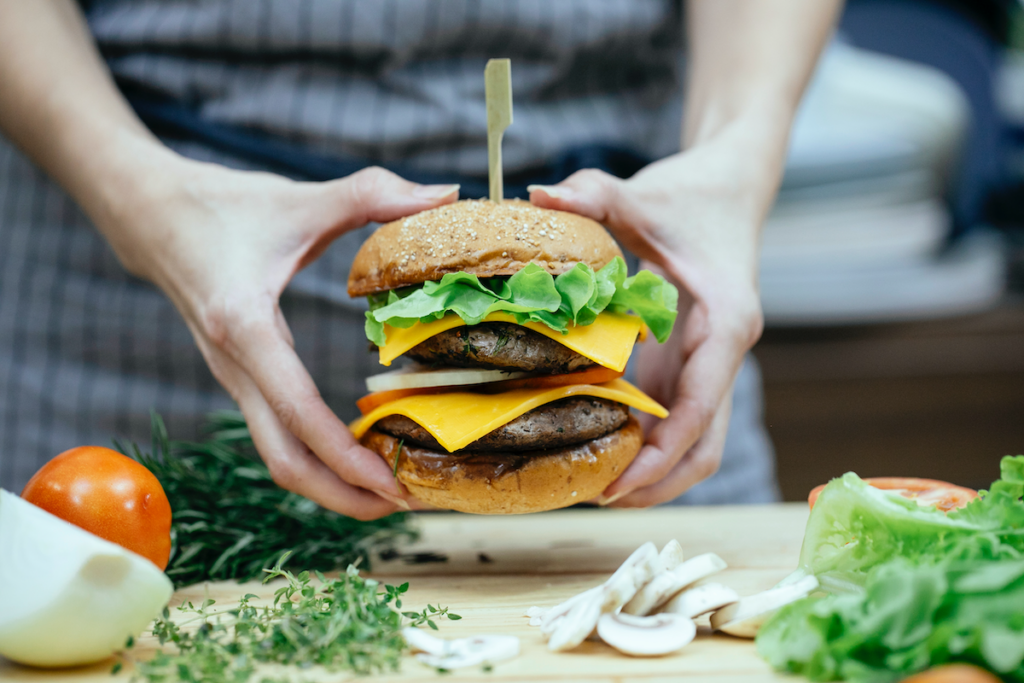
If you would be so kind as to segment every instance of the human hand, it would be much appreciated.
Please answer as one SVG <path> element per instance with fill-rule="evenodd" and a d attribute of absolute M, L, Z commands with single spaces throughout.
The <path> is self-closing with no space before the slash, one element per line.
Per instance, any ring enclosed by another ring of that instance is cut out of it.
<path fill-rule="evenodd" d="M 630 467 L 607 488 L 599 502 L 621 506 L 647 506 L 670 500 L 718 470 L 731 408 L 732 385 L 744 356 L 759 338 L 763 325 L 757 284 L 758 232 L 768 208 L 764 191 L 754 191 L 763 178 L 753 179 L 751 167 L 731 140 L 712 141 L 655 163 L 625 181 L 596 170 L 580 171 L 555 187 L 531 187 L 531 201 L 537 205 L 586 215 L 605 224 L 624 246 L 643 260 L 642 266 L 661 272 L 680 288 L 679 315 L 673 334 L 663 346 L 650 341 L 641 346 L 638 368 L 640 388 L 668 407 L 671 413 L 664 421 L 641 415 L 646 434 L 645 445 Z"/>
<path fill-rule="evenodd" d="M 388 465 L 377 455 L 362 447 L 323 401 L 314 382 L 294 350 L 292 336 L 279 307 L 279 296 L 295 273 L 318 257 L 337 236 L 372 221 L 385 222 L 456 200 L 459 186 L 419 186 L 381 169 L 369 168 L 342 179 L 324 183 L 300 183 L 267 173 L 242 172 L 176 157 L 165 159 L 160 175 L 111 212 L 100 227 L 129 271 L 158 285 L 171 299 L 184 318 L 215 377 L 235 399 L 246 418 L 256 447 L 276 483 L 335 511 L 359 519 L 372 519 L 409 506 Z"/>

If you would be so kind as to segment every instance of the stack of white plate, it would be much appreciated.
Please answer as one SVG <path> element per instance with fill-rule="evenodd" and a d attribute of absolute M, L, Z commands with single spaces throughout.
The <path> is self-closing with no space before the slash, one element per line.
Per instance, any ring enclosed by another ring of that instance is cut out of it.
<path fill-rule="evenodd" d="M 762 301 L 768 325 L 804 325 L 876 322 L 928 318 L 984 310 L 999 299 L 1005 284 L 1004 250 L 997 237 L 975 230 L 951 247 L 946 246 L 952 220 L 942 196 L 962 145 L 969 114 L 967 102 L 955 83 L 935 69 L 836 43 L 828 50 L 809 89 L 794 128 L 784 183 L 777 203 L 765 227 L 761 275 Z"/>

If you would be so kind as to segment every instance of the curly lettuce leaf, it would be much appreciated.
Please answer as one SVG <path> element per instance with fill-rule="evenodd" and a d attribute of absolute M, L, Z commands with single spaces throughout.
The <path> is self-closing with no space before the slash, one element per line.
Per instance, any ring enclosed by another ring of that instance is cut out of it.
<path fill-rule="evenodd" d="M 864 593 L 805 598 L 782 609 L 763 626 L 757 637 L 757 650 L 774 668 L 799 674 L 815 681 L 843 680 L 870 683 L 895 681 L 917 671 L 948 662 L 965 662 L 981 666 L 1009 681 L 1024 681 L 1024 560 L 942 560 L 920 563 L 904 558 L 896 558 L 873 569 L 867 576 Z"/>
<path fill-rule="evenodd" d="M 1024 490 L 1024 456 L 1007 457 L 1001 463 L 1002 477 L 966 507 L 946 514 L 933 507 L 923 507 L 895 492 L 875 489 L 851 472 L 830 482 L 821 493 L 808 520 L 800 557 L 801 571 L 816 575 L 823 586 L 832 591 L 858 591 L 870 568 L 898 556 L 913 559 L 925 559 L 943 556 L 967 558 L 1008 558 L 1024 554 L 1024 504 L 1020 501 Z"/>
<path fill-rule="evenodd" d="M 476 325 L 494 311 L 512 314 L 518 323 L 539 322 L 565 334 L 569 325 L 590 325 L 605 310 L 623 313 L 633 311 L 649 328 L 660 343 L 668 338 L 677 315 L 678 290 L 659 276 L 646 270 L 627 278 L 625 261 L 616 257 L 597 272 L 582 262 L 556 278 L 532 262 L 508 279 L 478 277 L 467 273 L 447 274 L 439 281 L 371 297 L 365 328 L 368 339 L 379 346 L 386 344 L 385 324 L 405 329 L 418 322 L 428 323 L 453 312 L 470 325 Z"/>
<path fill-rule="evenodd" d="M 833 481 L 822 491 L 809 518 L 801 554 L 801 573 L 813 573 L 832 595 L 798 601 L 780 611 L 763 626 L 757 637 L 758 652 L 776 668 L 800 674 L 814 680 L 893 681 L 918 670 L 951 661 L 975 663 L 1013 682 L 1024 680 L 1024 456 L 1007 457 L 1001 461 L 1001 478 L 963 509 L 944 514 L 933 507 L 924 508 L 894 492 L 876 490 L 851 473 Z"/>

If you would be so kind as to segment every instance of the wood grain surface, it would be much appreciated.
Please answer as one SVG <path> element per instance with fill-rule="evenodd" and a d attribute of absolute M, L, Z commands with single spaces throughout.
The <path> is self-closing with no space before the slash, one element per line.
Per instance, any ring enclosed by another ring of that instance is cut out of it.
<path fill-rule="evenodd" d="M 660 546 L 675 537 L 688 557 L 705 552 L 717 552 L 730 566 L 714 579 L 746 595 L 770 587 L 794 569 L 808 512 L 805 503 L 768 506 L 697 508 L 662 508 L 654 510 L 573 510 L 518 517 L 479 517 L 447 513 L 420 514 L 417 523 L 423 533 L 416 545 L 403 549 L 404 556 L 375 564 L 373 575 L 390 584 L 412 583 L 404 607 L 421 608 L 428 602 L 445 604 L 464 617 L 460 622 L 442 622 L 439 635 L 452 638 L 485 633 L 505 633 L 520 636 L 522 652 L 519 658 L 497 665 L 488 674 L 477 668 L 462 670 L 443 677 L 409 658 L 398 675 L 374 676 L 373 681 L 440 681 L 448 679 L 540 683 L 566 682 L 649 683 L 682 679 L 720 683 L 746 683 L 795 679 L 775 675 L 755 653 L 753 642 L 709 633 L 706 616 L 700 619 L 697 639 L 675 655 L 656 658 L 635 658 L 622 655 L 600 642 L 587 642 L 570 653 L 549 653 L 538 629 L 529 626 L 523 612 L 531 605 L 550 606 L 605 579 L 638 545 L 649 540 Z M 128 680 L 128 669 L 117 677 L 110 676 L 111 661 L 88 668 L 48 672 L 19 667 L 0 660 L 0 681 L 31 682 Z M 176 593 L 171 604 L 211 597 L 221 604 L 231 604 L 247 592 L 270 597 L 276 585 L 214 583 L 189 587 Z M 296 681 L 341 681 L 351 676 L 312 671 L 294 677 Z M 144 635 L 132 656 L 143 658 L 151 655 L 157 643 Z"/>

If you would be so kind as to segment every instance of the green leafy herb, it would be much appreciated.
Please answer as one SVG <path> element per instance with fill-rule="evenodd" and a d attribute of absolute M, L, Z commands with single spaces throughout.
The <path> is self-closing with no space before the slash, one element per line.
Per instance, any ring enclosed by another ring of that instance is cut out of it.
<path fill-rule="evenodd" d="M 642 271 L 632 277 L 627 277 L 625 262 L 618 256 L 597 272 L 582 262 L 556 278 L 532 262 L 509 278 L 480 278 L 464 272 L 445 274 L 440 281 L 369 297 L 370 309 L 366 315 L 366 334 L 371 341 L 381 347 L 387 342 L 383 324 L 405 329 L 418 322 L 428 323 L 453 312 L 470 325 L 479 324 L 489 313 L 502 312 L 511 314 L 518 323 L 538 322 L 564 333 L 570 324 L 589 325 L 605 310 L 622 313 L 633 311 L 651 330 L 660 343 L 669 336 L 677 314 L 678 291 L 674 286 L 650 271 Z"/>
<path fill-rule="evenodd" d="M 393 475 L 396 480 L 398 476 L 398 471 L 399 463 L 401 456 L 402 450 L 404 443 L 404 439 L 400 439 L 398 444 L 393 471 Z"/>
<path fill-rule="evenodd" d="M 177 587 L 207 580 L 249 580 L 259 576 L 287 556 L 289 562 L 314 570 L 330 571 L 358 562 L 368 567 L 372 554 L 416 537 L 403 513 L 364 523 L 324 509 L 309 500 L 280 488 L 273 482 L 265 465 L 257 457 L 246 425 L 240 413 L 225 411 L 210 415 L 212 430 L 209 438 L 199 443 L 171 441 L 159 416 L 153 415 L 153 452 L 144 455 L 137 446 L 117 448 L 138 460 L 158 477 L 172 507 L 172 551 L 166 572 Z"/>
<path fill-rule="evenodd" d="M 802 573 L 813 573 L 832 595 L 798 601 L 780 611 L 766 623 L 757 636 L 758 650 L 774 667 L 801 674 L 814 680 L 893 681 L 930 666 L 952 661 L 973 663 L 995 672 L 1006 680 L 1024 682 L 1024 501 L 1024 455 L 1002 459 L 1000 479 L 965 508 L 945 514 L 933 507 L 922 507 L 896 493 L 874 489 L 851 473 L 831 482 L 820 495 L 810 516 L 801 554 Z"/>
<path fill-rule="evenodd" d="M 785 607 L 761 629 L 757 638 L 758 652 L 775 667 L 819 681 L 844 680 L 870 682 L 897 681 L 917 671 L 951 661 L 972 663 L 995 672 L 1008 681 L 1024 681 L 1024 562 L 1015 561 L 981 560 L 918 564 L 910 560 L 899 558 L 878 566 L 868 574 L 864 594 L 848 594 L 806 599 Z"/>
<path fill-rule="evenodd" d="M 186 681 L 198 683 L 247 682 L 255 675 L 257 665 L 274 665 L 305 670 L 317 665 L 329 671 L 350 671 L 363 675 L 397 670 L 407 647 L 401 633 L 402 627 L 427 625 L 437 630 L 436 620 L 446 617 L 453 620 L 461 618 L 439 606 L 429 606 L 421 612 L 398 613 L 409 584 L 381 587 L 377 581 L 362 578 L 353 565 L 337 579 L 330 580 L 315 571 L 319 585 L 312 583 L 309 571 L 294 575 L 278 565 L 266 572 L 266 581 L 282 577 L 287 583 L 275 591 L 272 605 L 258 606 L 251 603 L 258 597 L 247 593 L 234 608 L 219 610 L 210 598 L 197 607 L 188 602 L 177 609 L 191 618 L 175 623 L 167 609 L 152 629 L 162 645 L 173 645 L 146 662 L 137 663 L 137 676 L 151 683 Z M 279 680 L 290 680 L 289 671 Z"/>

